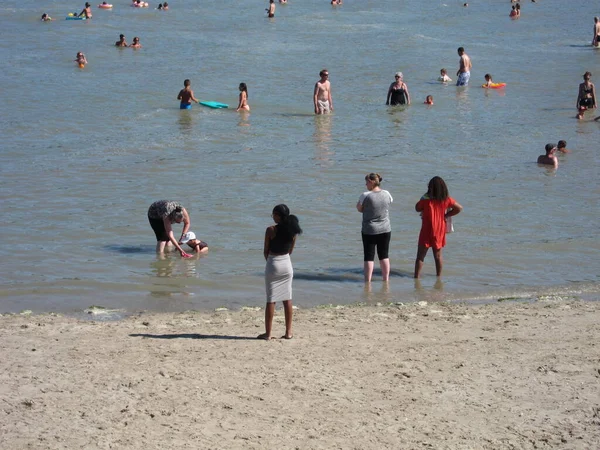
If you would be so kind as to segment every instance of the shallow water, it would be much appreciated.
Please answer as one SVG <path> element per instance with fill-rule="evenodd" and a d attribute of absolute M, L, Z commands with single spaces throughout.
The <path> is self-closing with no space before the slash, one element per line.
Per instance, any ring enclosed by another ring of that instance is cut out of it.
<path fill-rule="evenodd" d="M 325 0 L 293 0 L 278 6 L 273 21 L 263 17 L 268 2 L 241 0 L 232 5 L 214 1 L 172 2 L 168 12 L 130 7 L 126 0 L 115 1 L 113 10 L 95 10 L 91 22 L 63 21 L 65 14 L 82 6 L 58 0 L 38 6 L 7 0 L 0 10 L 0 57 L 5 61 L 0 77 L 2 156 L 0 191 L 3 201 L 0 288 L 0 312 L 21 310 L 74 312 L 95 304 L 125 310 L 180 310 L 264 304 L 262 241 L 273 205 L 284 201 L 299 218 L 305 231 L 294 252 L 294 302 L 301 307 L 329 303 L 408 301 L 493 301 L 505 297 L 532 298 L 548 295 L 597 299 L 600 291 L 598 245 L 598 122 L 575 120 L 575 102 L 582 72 L 600 73 L 600 52 L 590 47 L 594 1 L 524 3 L 520 20 L 510 21 L 508 1 L 480 1 L 463 9 L 462 2 L 352 1 L 334 9 Z M 370 292 L 363 287 L 359 216 L 354 205 L 364 187 L 364 174 L 379 171 L 394 199 L 392 216 L 392 279 L 387 289 L 376 279 Z M 420 224 L 414 206 L 434 174 L 444 177 L 452 195 L 465 207 L 445 248 L 444 283 L 436 283 L 432 258 L 429 254 L 420 286 L 411 279 Z M 145 211 L 153 201 L 163 198 L 180 199 L 191 214 L 192 230 L 210 244 L 210 254 L 199 259 L 157 258 Z M 250 114 L 196 107 L 180 112 L 176 97 L 184 78 L 190 78 L 197 97 L 236 105 L 238 83 L 249 85 Z M 312 115 L 312 90 L 321 68 L 330 70 L 335 114 L 323 118 Z M 474 67 L 468 89 L 435 83 L 441 66 L 455 79 L 459 45 L 472 57 Z M 403 72 L 414 104 L 406 109 L 384 106 L 387 89 L 398 69 Z M 557 172 L 534 163 L 546 143 L 565 139 L 573 153 L 561 157 Z M 114 48 L 119 33 L 141 37 L 142 50 Z M 488 92 L 479 87 L 487 71 L 508 87 Z M 73 61 L 77 51 L 84 51 L 90 64 L 80 71 Z M 421 104 L 428 93 L 435 97 L 433 108 Z M 58 20 L 40 24 L 43 11 Z"/>

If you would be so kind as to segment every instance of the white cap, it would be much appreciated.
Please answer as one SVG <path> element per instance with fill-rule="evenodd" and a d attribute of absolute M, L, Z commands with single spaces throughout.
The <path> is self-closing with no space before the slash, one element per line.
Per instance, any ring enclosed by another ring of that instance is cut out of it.
<path fill-rule="evenodd" d="M 182 238 L 180 242 L 183 244 L 184 244 L 191 240 L 195 240 L 196 238 L 196 236 L 194 232 L 187 232 Z"/>

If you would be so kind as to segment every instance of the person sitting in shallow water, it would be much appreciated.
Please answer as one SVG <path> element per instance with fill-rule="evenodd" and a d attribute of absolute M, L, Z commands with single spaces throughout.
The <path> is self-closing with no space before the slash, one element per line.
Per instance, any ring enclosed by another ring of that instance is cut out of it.
<path fill-rule="evenodd" d="M 199 254 L 202 253 L 208 253 L 209 249 L 207 243 L 197 238 L 194 232 L 189 231 L 183 235 L 179 241 L 180 245 L 187 244 L 194 252 Z"/>
<path fill-rule="evenodd" d="M 557 145 L 549 143 L 545 147 L 546 155 L 540 155 L 537 160 L 538 165 L 539 164 L 551 165 L 555 168 L 559 167 L 558 166 L 558 160 L 555 154 L 557 149 Z"/>
<path fill-rule="evenodd" d="M 447 74 L 447 70 L 444 68 L 443 67 L 440 71 L 440 75 L 437 80 L 443 83 L 451 82 L 452 80 Z"/>
<path fill-rule="evenodd" d="M 559 140 L 557 146 L 557 150 L 561 152 L 562 153 L 570 153 L 570 149 L 569 151 L 566 147 L 567 143 L 565 140 Z"/>
<path fill-rule="evenodd" d="M 117 41 L 115 42 L 115 46 L 120 47 L 128 47 L 128 45 L 126 41 L 125 40 L 125 36 L 124 34 L 120 34 L 120 36 L 119 41 Z"/>

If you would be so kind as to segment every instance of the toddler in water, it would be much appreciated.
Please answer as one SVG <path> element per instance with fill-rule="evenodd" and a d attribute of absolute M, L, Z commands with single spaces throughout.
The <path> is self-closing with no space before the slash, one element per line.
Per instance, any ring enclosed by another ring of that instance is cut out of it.
<path fill-rule="evenodd" d="M 428 95 L 426 98 L 426 101 L 425 99 L 424 104 L 428 105 L 432 105 L 434 104 L 433 97 L 432 95 Z"/>
<path fill-rule="evenodd" d="M 438 77 L 438 81 L 445 83 L 453 81 L 452 80 L 447 74 L 447 72 L 445 68 L 442 68 L 440 71 L 440 76 Z"/>
<path fill-rule="evenodd" d="M 489 74 L 485 74 L 484 79 L 485 77 L 486 83 L 482 86 L 485 88 L 490 88 L 493 83 L 492 76 Z"/>
<path fill-rule="evenodd" d="M 570 149 L 569 151 L 566 147 L 567 143 L 565 140 L 559 140 L 557 146 L 557 150 L 561 152 L 562 153 L 570 153 Z"/>
<path fill-rule="evenodd" d="M 194 232 L 188 231 L 180 240 L 179 244 L 187 244 L 194 252 L 199 254 L 202 253 L 207 253 L 209 249 L 207 243 L 198 239 L 197 238 Z"/>
<path fill-rule="evenodd" d="M 74 61 L 78 63 L 79 67 L 82 68 L 88 63 L 86 58 L 85 56 L 82 52 L 78 52 L 75 60 Z"/>

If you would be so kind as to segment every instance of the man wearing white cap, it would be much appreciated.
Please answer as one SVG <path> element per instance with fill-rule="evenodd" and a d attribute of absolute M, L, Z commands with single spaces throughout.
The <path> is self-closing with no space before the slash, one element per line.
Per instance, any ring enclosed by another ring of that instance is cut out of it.
<path fill-rule="evenodd" d="M 179 242 L 181 244 L 187 244 L 194 252 L 199 254 L 208 252 L 208 246 L 205 241 L 198 240 L 194 232 L 189 231 L 183 235 Z"/>

